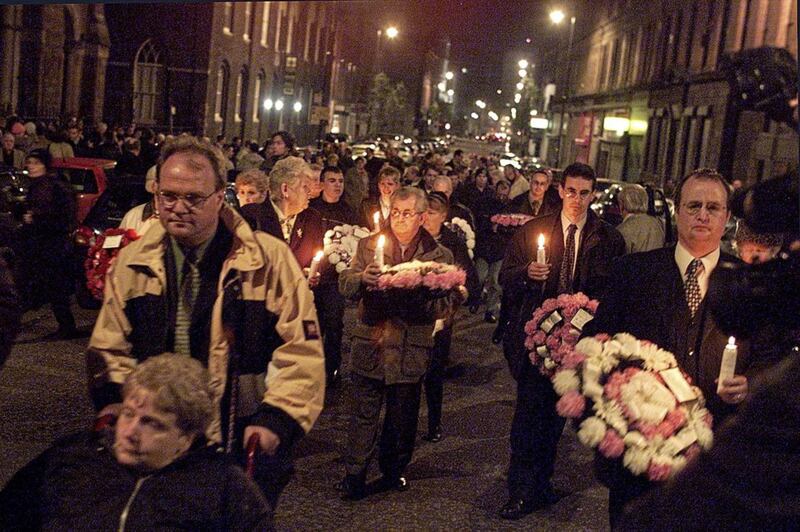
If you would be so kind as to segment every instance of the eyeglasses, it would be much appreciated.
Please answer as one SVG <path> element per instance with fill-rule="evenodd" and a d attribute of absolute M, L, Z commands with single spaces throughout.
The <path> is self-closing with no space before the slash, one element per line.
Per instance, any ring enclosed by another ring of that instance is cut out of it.
<path fill-rule="evenodd" d="M 717 202 L 710 202 L 705 204 L 706 211 L 712 216 L 719 217 L 723 215 L 723 213 L 727 211 L 727 207 Z M 683 206 L 689 215 L 694 216 L 700 212 L 704 205 L 702 202 L 697 201 L 693 201 L 684 204 Z"/>
<path fill-rule="evenodd" d="M 157 195 L 163 207 L 167 209 L 173 209 L 179 200 L 189 209 L 199 209 L 205 201 L 219 191 L 215 190 L 209 194 L 204 196 L 203 195 L 191 193 L 183 195 L 167 191 L 158 191 Z"/>
<path fill-rule="evenodd" d="M 579 191 L 570 187 L 571 188 L 566 188 L 564 193 L 566 197 L 573 199 L 579 196 L 582 201 L 587 198 L 592 194 L 592 190 L 583 190 Z"/>
<path fill-rule="evenodd" d="M 422 214 L 421 212 L 409 211 L 400 211 L 396 209 L 392 209 L 390 212 L 390 216 L 393 218 L 397 218 L 400 217 L 404 220 L 411 218 L 412 216 L 416 216 Z"/>

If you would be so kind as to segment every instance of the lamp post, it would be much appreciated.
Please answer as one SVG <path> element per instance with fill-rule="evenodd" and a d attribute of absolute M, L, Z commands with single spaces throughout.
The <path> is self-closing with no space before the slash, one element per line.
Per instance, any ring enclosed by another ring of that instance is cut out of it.
<path fill-rule="evenodd" d="M 377 75 L 380 70 L 382 61 L 383 43 L 383 36 L 390 40 L 393 40 L 397 38 L 399 34 L 398 28 L 394 26 L 390 26 L 385 29 L 377 29 L 377 39 L 374 63 L 373 68 L 373 76 Z"/>
<path fill-rule="evenodd" d="M 565 108 L 569 92 L 569 88 L 571 69 L 571 61 L 570 61 L 573 43 L 576 18 L 575 16 L 570 16 L 570 28 L 566 62 L 566 74 L 563 82 L 563 92 L 559 98 L 561 106 L 559 123 L 558 140 L 556 147 L 556 165 L 560 167 L 562 151 L 562 143 L 564 135 L 564 124 Z M 562 10 L 557 9 L 550 12 L 550 18 L 553 23 L 558 25 L 567 17 Z"/>

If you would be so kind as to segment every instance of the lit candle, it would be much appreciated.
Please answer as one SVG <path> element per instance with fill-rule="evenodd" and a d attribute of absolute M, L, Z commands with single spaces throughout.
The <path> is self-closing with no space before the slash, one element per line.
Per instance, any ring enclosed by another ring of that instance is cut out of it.
<path fill-rule="evenodd" d="M 542 264 L 546 264 L 545 242 L 545 238 L 543 234 L 540 234 L 538 238 L 537 259 L 537 263 Z"/>
<path fill-rule="evenodd" d="M 374 262 L 379 266 L 382 270 L 384 266 L 384 256 L 385 236 L 381 234 L 378 239 L 377 245 L 375 251 L 374 258 Z"/>
<path fill-rule="evenodd" d="M 719 392 L 723 385 L 723 380 L 734 377 L 738 351 L 735 338 L 733 337 L 729 337 L 728 343 L 724 348 L 718 380 L 718 384 L 717 391 Z"/>
<path fill-rule="evenodd" d="M 316 274 L 320 263 L 323 257 L 323 250 L 319 250 L 314 256 L 310 266 L 309 273 L 309 278 L 313 278 Z"/>
<path fill-rule="evenodd" d="M 376 211 L 373 216 L 374 226 L 374 228 L 375 232 L 378 232 L 380 228 L 380 215 L 379 211 Z"/>

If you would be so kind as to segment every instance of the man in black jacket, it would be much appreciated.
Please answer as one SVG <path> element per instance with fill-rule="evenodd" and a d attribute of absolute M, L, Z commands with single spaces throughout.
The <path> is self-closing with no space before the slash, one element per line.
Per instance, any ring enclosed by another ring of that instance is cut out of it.
<path fill-rule="evenodd" d="M 530 189 L 528 194 L 522 194 L 516 197 L 512 202 L 512 208 L 513 212 L 533 216 L 539 216 L 552 213 L 558 211 L 560 207 L 560 201 L 558 201 L 558 197 L 547 193 L 550 188 L 552 181 L 552 173 L 546 169 L 537 169 L 530 177 Z"/>
<path fill-rule="evenodd" d="M 593 298 L 600 298 L 606 287 L 613 259 L 624 254 L 624 240 L 615 229 L 598 218 L 589 208 L 593 196 L 595 177 L 593 169 L 585 164 L 575 163 L 566 168 L 564 181 L 558 190 L 564 204 L 560 211 L 533 219 L 515 233 L 508 247 L 500 274 L 503 291 L 519 295 L 519 306 L 508 311 L 513 318 L 504 338 L 504 351 L 517 385 L 517 399 L 511 431 L 511 458 L 508 477 L 509 499 L 500 512 L 500 518 L 517 519 L 537 509 L 550 505 L 557 500 L 551 485 L 557 447 L 564 425 L 564 419 L 557 415 L 555 408 L 557 397 L 550 382 L 531 363 L 524 345 L 524 326 L 536 308 L 546 299 L 565 293 L 582 292 Z M 543 264 L 536 262 L 537 240 L 540 234 L 545 236 L 547 262 Z"/>

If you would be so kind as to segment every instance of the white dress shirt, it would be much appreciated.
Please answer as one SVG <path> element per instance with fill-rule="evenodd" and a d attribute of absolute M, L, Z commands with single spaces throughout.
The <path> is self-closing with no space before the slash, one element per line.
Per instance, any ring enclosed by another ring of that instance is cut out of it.
<path fill-rule="evenodd" d="M 292 230 L 296 219 L 296 215 L 286 217 L 280 208 L 271 198 L 270 201 L 278 217 L 278 220 L 281 226 L 282 231 L 284 239 L 287 243 L 290 242 Z"/>
<path fill-rule="evenodd" d="M 564 250 L 566 251 L 569 225 L 575 224 L 577 228 L 575 232 L 575 246 L 574 253 L 571 276 L 574 278 L 575 269 L 577 264 L 577 260 L 580 244 L 582 232 L 587 220 L 587 216 L 586 214 L 577 222 L 573 222 L 569 220 L 562 210 L 561 215 L 561 219 L 563 235 Z"/>
<path fill-rule="evenodd" d="M 718 246 L 715 250 L 700 258 L 703 266 L 697 273 L 697 278 L 702 299 L 704 297 L 708 287 L 708 283 L 710 275 L 717 265 L 720 257 L 720 249 Z M 695 258 L 679 241 L 675 249 L 675 260 L 681 274 L 682 278 L 685 284 L 687 277 L 687 269 L 690 264 Z"/>

